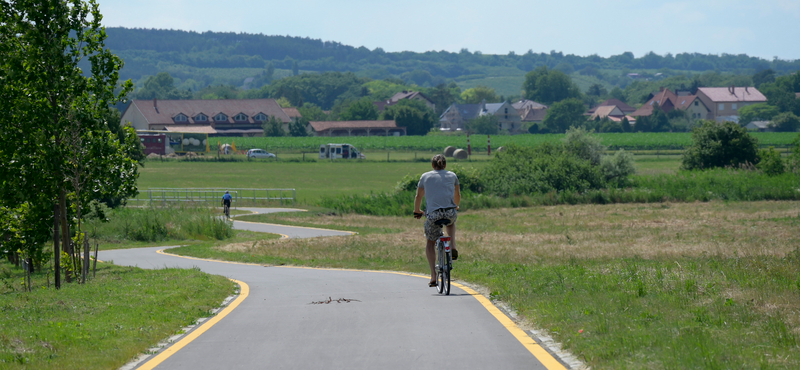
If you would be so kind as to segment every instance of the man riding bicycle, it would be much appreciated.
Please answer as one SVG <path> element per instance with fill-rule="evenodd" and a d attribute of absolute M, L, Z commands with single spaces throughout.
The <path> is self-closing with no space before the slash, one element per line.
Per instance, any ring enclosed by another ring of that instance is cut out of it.
<path fill-rule="evenodd" d="M 431 161 L 433 170 L 423 174 L 418 184 L 414 207 L 414 216 L 418 219 L 422 217 L 424 213 L 420 210 L 422 198 L 426 198 L 426 220 L 424 226 L 426 241 L 426 254 L 431 272 L 430 288 L 436 286 L 436 280 L 435 261 L 436 257 L 435 244 L 438 238 L 443 234 L 441 228 L 434 223 L 439 220 L 446 219 L 451 222 L 446 226 L 447 234 L 451 237 L 452 257 L 453 261 L 458 258 L 458 253 L 455 247 L 455 240 L 457 213 L 461 199 L 459 180 L 453 172 L 445 170 L 446 166 L 446 159 L 443 155 L 439 154 L 433 157 Z"/>
<path fill-rule="evenodd" d="M 229 218 L 229 211 L 231 204 L 232 197 L 228 190 L 226 191 L 222 198 L 222 201 L 223 209 L 227 217 L 228 216 Z"/>

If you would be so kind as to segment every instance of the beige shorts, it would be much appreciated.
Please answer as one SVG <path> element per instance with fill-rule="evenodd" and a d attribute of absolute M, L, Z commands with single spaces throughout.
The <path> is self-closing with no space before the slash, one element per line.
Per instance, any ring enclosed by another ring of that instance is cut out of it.
<path fill-rule="evenodd" d="M 443 235 L 442 227 L 435 224 L 436 221 L 443 219 L 448 219 L 452 225 L 457 221 L 457 212 L 455 208 L 447 209 L 448 210 L 441 209 L 431 212 L 426 215 L 426 220 L 424 224 L 424 232 L 427 240 L 435 241 Z"/>

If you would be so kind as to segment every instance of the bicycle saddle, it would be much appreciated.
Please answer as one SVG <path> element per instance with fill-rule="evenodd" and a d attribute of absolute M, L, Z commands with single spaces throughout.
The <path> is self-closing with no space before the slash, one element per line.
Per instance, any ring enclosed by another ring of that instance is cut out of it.
<path fill-rule="evenodd" d="M 448 219 L 441 219 L 434 222 L 434 223 L 439 226 L 446 226 L 451 224 L 451 221 Z"/>

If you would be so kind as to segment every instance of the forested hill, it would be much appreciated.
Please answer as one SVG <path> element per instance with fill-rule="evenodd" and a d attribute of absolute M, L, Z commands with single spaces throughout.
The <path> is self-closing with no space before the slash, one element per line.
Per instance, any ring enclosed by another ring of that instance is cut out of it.
<path fill-rule="evenodd" d="M 272 66 L 276 71 L 275 78 L 302 71 L 351 71 L 361 76 L 376 79 L 397 77 L 420 86 L 434 86 L 439 83 L 455 80 L 461 84 L 471 80 L 478 84 L 502 84 L 493 87 L 502 93 L 507 82 L 510 92 L 518 93 L 523 74 L 541 65 L 561 70 L 566 73 L 593 77 L 610 86 L 625 85 L 621 78 L 627 73 L 667 72 L 694 73 L 709 71 L 749 74 L 770 68 L 780 75 L 800 70 L 800 61 L 766 60 L 745 55 L 710 55 L 691 53 L 662 56 L 652 53 L 636 57 L 630 52 L 609 57 L 565 55 L 560 52 L 541 53 L 530 51 L 524 54 L 491 55 L 463 50 L 457 53 L 444 51 L 412 52 L 385 52 L 381 49 L 370 50 L 364 47 L 354 47 L 335 42 L 296 37 L 253 34 L 206 32 L 202 33 L 172 30 L 108 28 L 106 45 L 126 61 L 121 77 L 137 81 L 146 76 L 166 71 L 181 82 L 191 80 L 186 88 L 200 88 L 213 84 L 231 84 L 239 87 L 247 77 L 256 77 L 260 71 Z M 485 83 L 491 78 L 500 80 Z M 230 70 L 224 73 L 217 69 Z"/>

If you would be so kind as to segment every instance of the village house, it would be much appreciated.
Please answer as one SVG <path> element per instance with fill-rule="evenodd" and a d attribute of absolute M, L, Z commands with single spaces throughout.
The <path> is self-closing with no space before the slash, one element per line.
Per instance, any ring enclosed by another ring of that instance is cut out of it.
<path fill-rule="evenodd" d="M 470 121 L 485 115 L 494 115 L 498 120 L 498 130 L 506 130 L 510 133 L 519 133 L 523 132 L 520 114 L 509 102 L 497 103 L 487 103 L 484 101 L 478 104 L 452 104 L 440 117 L 440 130 L 445 131 L 451 131 L 466 130 L 466 124 Z"/>
<path fill-rule="evenodd" d="M 122 114 L 121 121 L 123 125 L 129 122 L 137 131 L 146 130 L 160 130 L 172 132 L 183 132 L 204 133 L 215 136 L 259 136 L 264 135 L 262 125 L 271 117 L 275 117 L 286 125 L 292 121 L 274 99 L 238 99 L 216 100 L 140 100 L 134 99 Z"/>
<path fill-rule="evenodd" d="M 386 107 L 397 104 L 400 101 L 405 99 L 408 100 L 415 100 L 423 102 L 424 104 L 432 110 L 435 110 L 435 105 L 433 101 L 429 98 L 420 92 L 414 91 L 403 91 L 397 93 L 387 100 L 383 101 L 374 102 L 379 111 L 383 111 Z"/>
<path fill-rule="evenodd" d="M 759 91 L 753 87 L 731 87 L 700 87 L 697 91 L 697 97 L 710 109 L 709 118 L 720 122 L 727 121 L 738 122 L 738 110 L 744 106 L 759 103 L 765 103 L 768 99 Z"/>
<path fill-rule="evenodd" d="M 688 118 L 696 120 L 699 119 L 712 119 L 709 107 L 696 95 L 689 95 L 685 91 L 679 95 L 666 88 L 661 87 L 658 93 L 650 93 L 648 101 L 635 111 L 629 114 L 632 117 L 649 116 L 653 114 L 653 110 L 657 105 L 665 114 L 676 109 L 686 111 Z"/>

